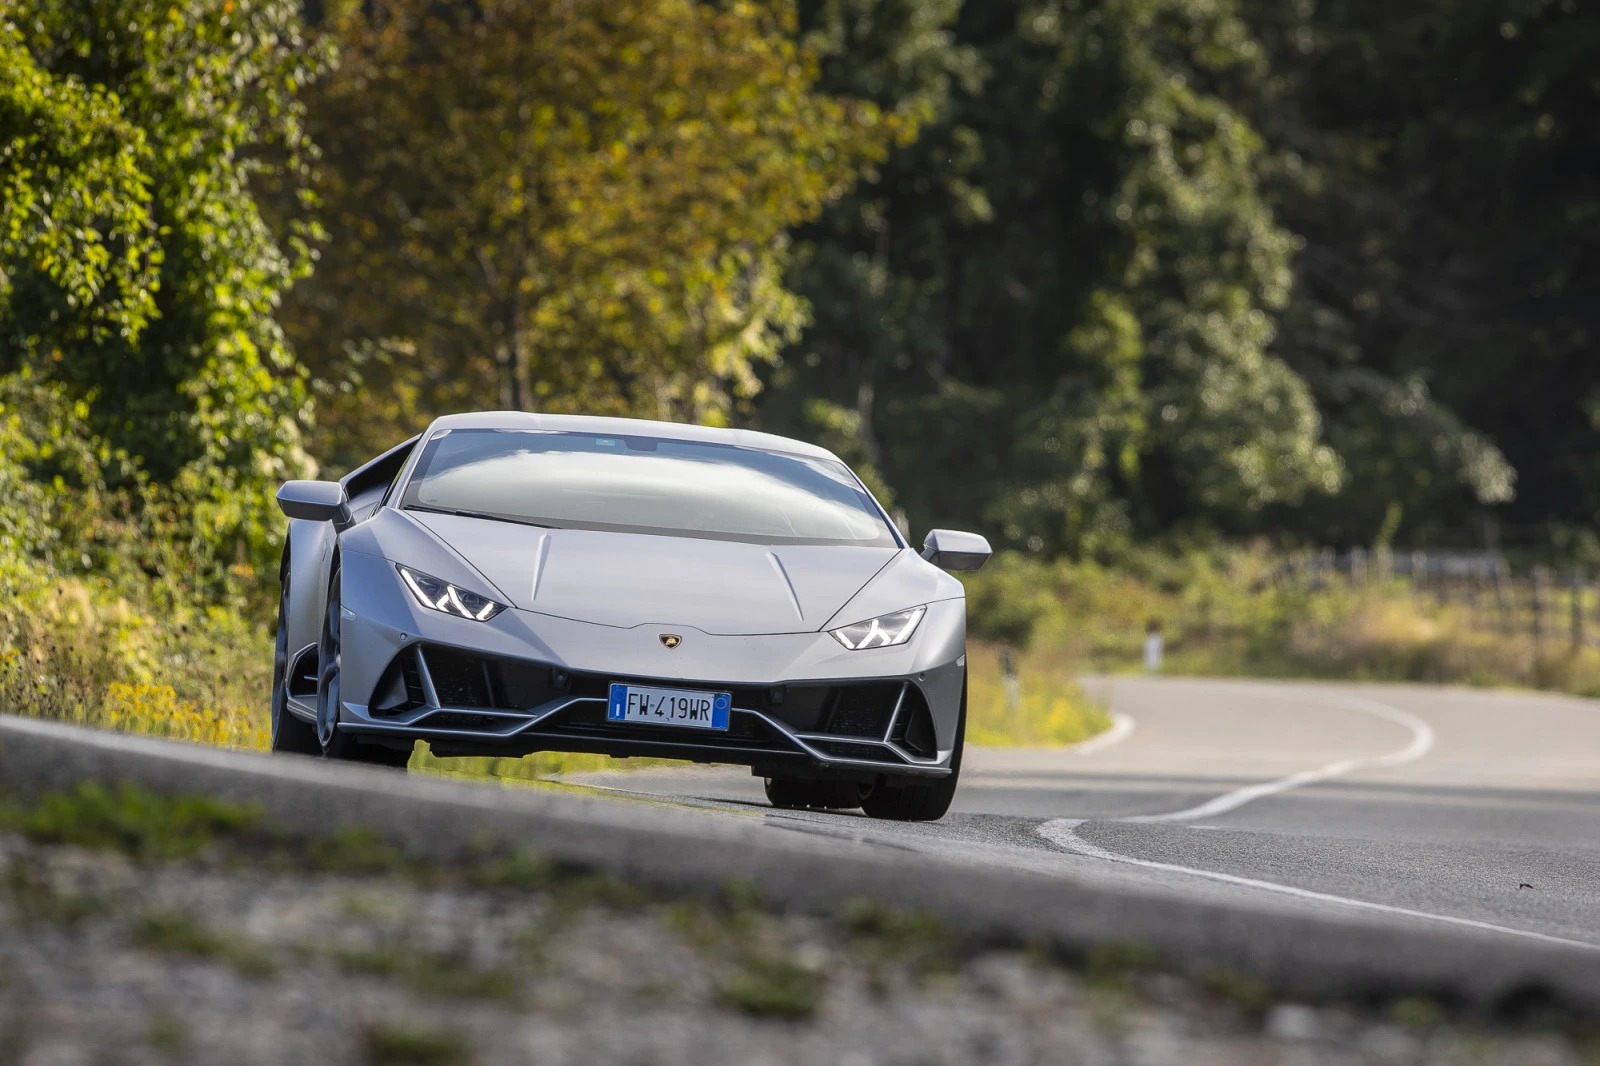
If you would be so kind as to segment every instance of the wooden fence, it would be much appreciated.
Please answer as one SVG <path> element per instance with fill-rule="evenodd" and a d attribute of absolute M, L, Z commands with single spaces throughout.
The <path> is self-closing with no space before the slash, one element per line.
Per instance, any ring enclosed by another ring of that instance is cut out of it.
<path fill-rule="evenodd" d="M 1559 571 L 1538 565 L 1521 574 L 1514 572 L 1503 557 L 1495 553 L 1465 553 L 1366 551 L 1358 549 L 1342 553 L 1327 550 L 1291 556 L 1280 572 L 1280 579 L 1321 588 L 1338 581 L 1357 587 L 1402 583 L 1421 603 L 1438 608 L 1449 607 L 1466 616 L 1474 627 L 1506 635 L 1525 635 L 1553 652 L 1560 641 L 1574 650 L 1600 645 L 1600 587 L 1582 570 Z"/>

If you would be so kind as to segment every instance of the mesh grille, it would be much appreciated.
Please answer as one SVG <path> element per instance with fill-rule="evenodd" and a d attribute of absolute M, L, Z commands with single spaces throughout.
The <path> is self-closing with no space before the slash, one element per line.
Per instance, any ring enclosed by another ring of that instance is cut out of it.
<path fill-rule="evenodd" d="M 834 702 L 825 731 L 830 734 L 844 736 L 881 738 L 887 728 L 897 699 L 903 686 L 899 683 L 875 683 L 839 687 L 836 691 Z"/>
<path fill-rule="evenodd" d="M 431 647 L 425 651 L 427 666 L 441 705 L 457 707 L 495 707 L 492 687 L 485 661 L 443 648 Z"/>

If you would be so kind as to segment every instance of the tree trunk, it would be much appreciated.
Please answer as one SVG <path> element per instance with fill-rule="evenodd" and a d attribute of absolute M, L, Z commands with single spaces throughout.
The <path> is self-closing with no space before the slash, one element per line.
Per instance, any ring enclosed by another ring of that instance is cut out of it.
<path fill-rule="evenodd" d="M 497 358 L 501 370 L 500 393 L 501 408 L 507 410 L 527 410 L 532 400 L 527 354 L 520 327 L 521 315 L 521 303 L 514 293 L 504 303 L 502 327 L 505 335 L 505 342 Z"/>

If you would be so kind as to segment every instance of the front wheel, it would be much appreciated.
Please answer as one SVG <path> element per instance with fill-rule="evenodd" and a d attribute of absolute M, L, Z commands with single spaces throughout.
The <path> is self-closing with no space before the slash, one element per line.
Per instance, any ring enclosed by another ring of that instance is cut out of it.
<path fill-rule="evenodd" d="M 410 749 L 399 749 L 364 743 L 339 728 L 340 689 L 342 660 L 342 642 L 341 635 L 342 601 L 341 567 L 336 560 L 332 570 L 319 648 L 318 714 L 315 732 L 321 754 L 326 758 L 394 767 L 406 767 L 412 753 Z"/>
<path fill-rule="evenodd" d="M 893 784 L 885 782 L 874 787 L 862 801 L 862 808 L 869 817 L 888 820 L 909 821 L 934 821 L 944 816 L 951 805 L 957 788 L 964 746 L 967 701 L 966 682 L 964 678 L 954 749 L 951 758 L 949 775 L 930 784 Z"/>

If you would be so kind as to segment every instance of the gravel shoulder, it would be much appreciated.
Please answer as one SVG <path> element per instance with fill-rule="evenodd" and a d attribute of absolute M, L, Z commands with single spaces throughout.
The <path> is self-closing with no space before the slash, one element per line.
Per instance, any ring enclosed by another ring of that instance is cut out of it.
<path fill-rule="evenodd" d="M 1106 945 L 1074 961 L 964 938 L 932 918 L 889 910 L 867 899 L 843 901 L 833 917 L 786 913 L 737 882 L 713 894 L 668 893 L 502 849 L 443 866 L 356 831 L 299 841 L 275 829 L 269 819 L 216 801 L 87 787 L 10 804 L 0 824 L 0 1063 L 541 1063 L 1172 1063 L 1596 1063 L 1600 1047 L 1553 1018 L 1495 1022 L 1458 1018 L 1420 999 L 1370 1005 L 1287 1003 L 1245 977 L 1220 971 L 1196 980 L 1155 972 L 1148 954 L 1132 945 Z"/>

